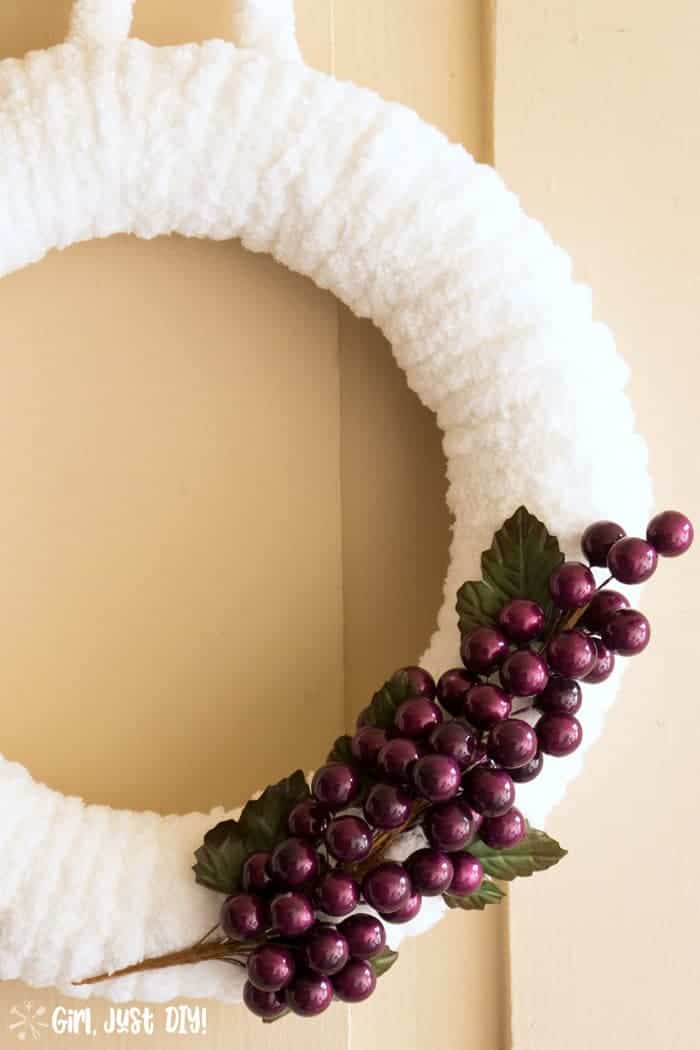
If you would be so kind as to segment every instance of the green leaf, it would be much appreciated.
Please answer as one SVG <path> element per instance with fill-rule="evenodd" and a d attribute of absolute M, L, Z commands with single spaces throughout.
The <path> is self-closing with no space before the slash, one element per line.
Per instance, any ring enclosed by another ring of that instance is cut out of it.
<path fill-rule="evenodd" d="M 387 946 L 378 955 L 369 960 L 377 978 L 383 976 L 394 964 L 398 958 L 398 952 L 390 950 Z"/>
<path fill-rule="evenodd" d="M 402 702 L 411 696 L 410 680 L 405 672 L 397 672 L 375 693 L 367 711 L 367 724 L 387 729 L 392 726 L 396 709 Z"/>
<path fill-rule="evenodd" d="M 488 904 L 500 901 L 505 895 L 495 883 L 485 880 L 477 891 L 467 896 L 462 897 L 449 894 L 443 894 L 443 898 L 449 908 L 467 910 L 483 910 Z"/>
<path fill-rule="evenodd" d="M 482 554 L 481 564 L 483 579 L 503 602 L 513 598 L 528 598 L 540 603 L 546 612 L 551 613 L 553 607 L 548 589 L 548 581 L 551 571 L 565 559 L 557 539 L 549 533 L 545 525 L 521 506 L 495 535 L 490 549 Z"/>
<path fill-rule="evenodd" d="M 566 851 L 557 842 L 542 831 L 529 827 L 527 834 L 515 847 L 495 851 L 479 840 L 468 846 L 468 852 L 480 860 L 487 875 L 500 880 L 512 880 L 518 877 L 530 876 L 536 872 L 548 869 L 554 865 L 566 855 Z"/>
<path fill-rule="evenodd" d="M 459 617 L 459 626 L 462 636 L 479 626 L 494 626 L 502 604 L 501 600 L 484 582 L 465 582 L 457 593 L 457 610 Z"/>
<path fill-rule="evenodd" d="M 296 804 L 310 797 L 310 792 L 304 774 L 301 770 L 297 770 L 290 776 L 266 788 L 259 798 L 246 803 L 238 822 L 239 830 L 250 852 L 258 850 L 270 850 L 287 836 L 287 824 L 289 813 Z"/>
<path fill-rule="evenodd" d="M 327 762 L 339 762 L 354 765 L 355 761 L 351 751 L 351 737 L 348 735 L 344 735 L 336 739 L 336 740 L 326 759 Z"/>
<path fill-rule="evenodd" d="M 228 820 L 218 824 L 205 835 L 203 844 L 195 853 L 196 863 L 193 867 L 197 883 L 219 892 L 230 894 L 239 888 L 243 863 L 250 852 L 240 832 L 238 821 Z"/>

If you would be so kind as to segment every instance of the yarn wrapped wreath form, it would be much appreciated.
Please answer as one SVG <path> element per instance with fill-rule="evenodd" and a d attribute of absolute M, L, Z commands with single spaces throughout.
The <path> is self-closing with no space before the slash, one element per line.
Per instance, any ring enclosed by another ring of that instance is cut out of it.
<path fill-rule="evenodd" d="M 306 67 L 298 53 L 292 0 L 238 0 L 232 5 L 235 45 L 221 40 L 158 49 L 129 37 L 132 0 L 76 0 L 67 42 L 0 65 L 0 274 L 7 274 L 77 242 L 127 232 L 146 238 L 172 233 L 215 239 L 239 238 L 252 251 L 265 252 L 330 292 L 383 330 L 412 390 L 433 411 L 443 432 L 454 527 L 443 607 L 421 663 L 434 672 L 459 662 L 453 596 L 462 582 L 477 575 L 479 553 L 514 507 L 524 503 L 555 530 L 565 551 L 595 516 L 641 524 L 651 505 L 646 455 L 624 388 L 628 372 L 606 327 L 593 320 L 590 290 L 572 280 L 570 259 L 525 213 L 497 175 L 406 108 Z M 76 988 L 75 978 L 117 969 L 193 943 L 217 920 L 222 897 L 193 881 L 191 858 L 209 827 L 233 814 L 217 811 L 165 817 L 86 804 L 40 785 L 19 765 L 0 758 L 0 978 L 56 987 L 69 995 L 162 1001 L 177 995 L 239 1001 L 244 975 L 218 962 L 168 968 Z M 567 763 L 551 763 L 523 793 L 527 817 L 540 826 L 580 770 L 585 750 L 596 739 L 618 684 L 618 671 L 596 691 L 596 703 L 582 713 L 586 743 Z M 412 922 L 389 931 L 390 945 L 435 923 L 445 908 L 439 897 Z"/>

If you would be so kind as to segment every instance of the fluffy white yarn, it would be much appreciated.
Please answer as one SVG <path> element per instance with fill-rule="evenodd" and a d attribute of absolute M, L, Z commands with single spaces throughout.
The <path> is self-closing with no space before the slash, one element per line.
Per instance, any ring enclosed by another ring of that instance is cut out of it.
<path fill-rule="evenodd" d="M 82 0 L 76 6 L 69 43 L 0 66 L 0 276 L 78 241 L 129 231 L 144 238 L 170 233 L 221 239 L 239 237 L 250 250 L 265 252 L 324 287 L 384 330 L 413 390 L 438 417 L 448 461 L 449 505 L 455 520 L 443 609 L 423 663 L 434 672 L 455 664 L 459 652 L 453 601 L 460 582 L 478 575 L 479 556 L 497 526 L 522 502 L 546 521 L 572 553 L 582 526 L 599 516 L 614 517 L 633 530 L 643 524 L 651 501 L 645 454 L 624 389 L 627 372 L 608 330 L 592 318 L 590 291 L 572 280 L 570 259 L 521 208 L 497 175 L 402 106 L 388 104 L 371 92 L 265 54 L 295 56 L 291 0 L 251 0 L 234 6 L 240 42 L 257 50 L 241 50 L 221 41 L 158 50 L 126 37 L 131 13 L 130 0 Z M 194 883 L 190 867 L 194 849 L 223 812 L 164 817 L 85 805 L 34 782 L 24 768 L 0 759 L 0 977 L 56 986 L 65 993 L 160 1001 L 176 996 L 240 999 L 241 981 L 233 968 L 212 962 L 126 978 L 77 990 L 70 981 L 105 969 L 111 970 L 192 943 L 216 920 L 219 898 Z M 598 688 L 584 711 L 585 747 L 567 762 L 550 762 L 540 778 L 520 791 L 524 810 L 540 824 L 581 768 L 585 751 L 597 737 L 617 686 L 616 677 Z M 422 930 L 442 913 L 438 902 L 399 935 Z"/>

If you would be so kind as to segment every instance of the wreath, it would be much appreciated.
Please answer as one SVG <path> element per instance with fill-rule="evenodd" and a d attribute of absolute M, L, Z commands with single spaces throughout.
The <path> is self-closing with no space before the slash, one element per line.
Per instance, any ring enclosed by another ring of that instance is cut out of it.
<path fill-rule="evenodd" d="M 393 675 L 373 700 L 353 741 L 341 738 L 310 784 L 299 771 L 238 811 L 163 817 L 84 804 L 36 782 L 24 767 L 0 758 L 3 876 L 0 880 L 0 976 L 88 997 L 94 990 L 114 1000 L 162 1001 L 177 996 L 240 1000 L 247 967 L 256 949 L 288 950 L 296 968 L 300 943 L 269 936 L 266 879 L 280 865 L 307 867 L 329 883 L 353 879 L 365 899 L 359 914 L 346 917 L 360 940 L 378 929 L 378 912 L 391 914 L 386 947 L 362 960 L 355 949 L 348 982 L 368 985 L 392 960 L 403 935 L 427 929 L 451 905 L 476 908 L 500 897 L 499 880 L 548 866 L 562 851 L 538 830 L 581 768 L 583 753 L 599 734 L 620 674 L 599 684 L 595 702 L 573 715 L 579 688 L 571 688 L 532 730 L 538 708 L 529 700 L 506 711 L 520 679 L 564 660 L 571 637 L 599 662 L 615 640 L 553 617 L 559 598 L 544 587 L 554 570 L 565 591 L 574 586 L 561 552 L 572 552 L 586 520 L 606 516 L 641 525 L 652 501 L 645 454 L 624 388 L 628 376 L 608 329 L 593 319 L 590 291 L 573 280 L 570 259 L 524 211 L 496 174 L 406 108 L 306 67 L 295 44 L 293 0 L 235 0 L 234 39 L 158 49 L 128 37 L 133 0 L 75 0 L 69 36 L 61 45 L 0 64 L 0 277 L 78 241 L 120 233 L 238 239 L 312 279 L 383 330 L 412 389 L 433 412 L 444 435 L 453 529 L 443 608 L 420 667 Z M 515 737 L 545 753 L 543 725 L 580 740 L 579 722 L 586 733 L 567 763 L 549 762 L 522 790 L 529 827 L 515 809 L 482 808 L 462 780 L 502 783 L 501 808 L 525 765 L 505 773 L 498 749 L 515 747 Z M 436 809 L 444 805 L 467 836 L 468 851 L 445 850 L 440 895 L 418 894 L 429 874 L 413 859 L 397 884 L 395 867 L 438 840 Z M 253 985 L 246 998 L 264 1015 L 318 1001 L 318 988 L 342 983 L 333 973 L 309 985 L 305 962 L 283 994 Z M 513 624 L 496 623 L 510 599 L 538 605 L 545 622 L 530 642 L 519 642 Z M 378 776 L 373 756 L 404 751 L 417 752 L 410 781 Z M 690 524 L 671 513 L 648 539 L 654 550 L 690 541 Z M 451 798 L 430 799 L 424 780 L 448 769 L 461 780 Z M 483 581 L 467 584 L 495 527 L 524 502 L 538 515 L 520 509 L 500 530 L 483 560 Z M 327 839 L 342 832 L 365 859 L 341 861 L 342 846 Z M 452 610 L 457 589 L 465 665 L 457 670 L 460 640 Z M 319 953 L 341 945 L 336 924 L 329 923 Z M 226 899 L 223 938 L 201 932 L 219 924 L 222 892 Z M 479 664 L 499 636 L 493 674 Z M 239 898 L 259 893 L 263 902 L 246 911 Z M 125 971 L 126 975 L 94 983 L 75 983 Z M 381 895 L 394 885 L 396 909 Z M 484 729 L 497 710 L 509 716 Z M 436 724 L 394 724 L 405 717 Z M 537 519 L 552 523 L 558 543 Z M 196 850 L 196 881 L 189 868 Z"/>

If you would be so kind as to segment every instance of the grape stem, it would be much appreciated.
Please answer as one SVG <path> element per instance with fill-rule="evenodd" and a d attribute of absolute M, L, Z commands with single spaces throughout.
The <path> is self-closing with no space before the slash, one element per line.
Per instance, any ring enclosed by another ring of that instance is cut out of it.
<path fill-rule="evenodd" d="M 398 828 L 381 832 L 374 840 L 371 852 L 363 862 L 349 866 L 348 870 L 355 877 L 360 879 L 379 862 L 380 862 L 391 845 L 405 832 L 418 823 L 424 811 L 429 808 L 430 804 L 427 800 L 419 800 L 414 803 L 411 816 Z"/>
<path fill-rule="evenodd" d="M 234 956 L 249 954 L 260 942 L 237 943 L 228 940 L 205 943 L 203 939 L 188 948 L 146 959 L 110 973 L 104 973 L 71 983 L 76 986 L 92 985 L 107 980 L 152 970 L 215 960 L 238 963 L 245 966 Z"/>

